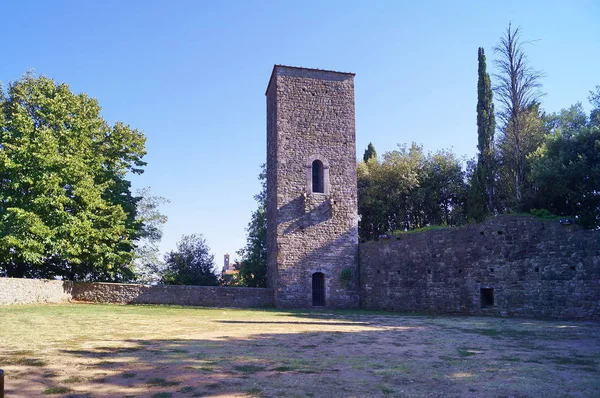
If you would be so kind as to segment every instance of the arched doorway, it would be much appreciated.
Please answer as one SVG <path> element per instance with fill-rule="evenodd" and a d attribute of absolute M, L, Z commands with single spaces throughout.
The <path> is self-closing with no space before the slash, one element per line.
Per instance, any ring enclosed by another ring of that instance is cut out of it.
<path fill-rule="evenodd" d="M 312 306 L 325 306 L 325 276 L 322 272 L 317 272 L 312 275 Z"/>

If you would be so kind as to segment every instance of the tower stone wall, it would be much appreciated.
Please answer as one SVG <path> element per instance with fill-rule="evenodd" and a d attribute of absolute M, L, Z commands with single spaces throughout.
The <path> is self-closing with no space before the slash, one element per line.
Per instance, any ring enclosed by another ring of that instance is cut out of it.
<path fill-rule="evenodd" d="M 324 278 L 324 299 L 316 304 L 332 308 L 355 308 L 359 306 L 358 281 L 358 245 L 354 89 L 354 74 L 275 65 L 267 90 L 267 260 L 269 285 L 274 289 L 275 302 L 278 307 L 309 307 L 315 305 L 314 280 L 316 275 Z M 314 192 L 315 178 L 320 179 L 321 192 Z"/>

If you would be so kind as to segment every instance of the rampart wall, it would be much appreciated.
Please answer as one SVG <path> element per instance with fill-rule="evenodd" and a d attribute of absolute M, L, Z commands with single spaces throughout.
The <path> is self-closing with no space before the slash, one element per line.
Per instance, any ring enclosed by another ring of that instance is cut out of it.
<path fill-rule="evenodd" d="M 75 283 L 73 287 L 73 300 L 89 302 L 131 304 L 161 304 L 218 307 L 270 307 L 274 306 L 272 289 L 236 287 L 181 286 L 177 285 L 158 285 L 154 286 L 131 284 L 101 283 Z"/>
<path fill-rule="evenodd" d="M 73 283 L 68 281 L 29 279 L 9 278 L 0 278 L 0 305 L 7 304 L 23 304 L 46 303 L 57 303 L 70 301 L 73 295 L 71 295 Z"/>
<path fill-rule="evenodd" d="M 360 245 L 360 273 L 361 307 L 365 309 L 421 312 L 558 318 L 569 319 L 600 319 L 600 231 L 583 230 L 575 225 L 562 225 L 557 221 L 541 221 L 531 217 L 515 216 L 499 216 L 479 225 L 403 235 Z M 66 281 L 0 278 L 0 304 L 56 303 L 74 300 L 83 302 L 188 305 L 218 307 L 271 307 L 275 305 L 273 289 L 184 286 L 154 286 L 127 284 L 70 282 Z"/>
<path fill-rule="evenodd" d="M 152 286 L 131 284 L 71 282 L 67 281 L 8 278 L 0 278 L 0 304 L 23 304 L 56 303 L 72 301 L 104 303 L 129 304 L 162 304 L 219 307 L 270 307 L 274 306 L 272 289 L 231 287 L 180 286 L 166 285 Z"/>
<path fill-rule="evenodd" d="M 575 225 L 562 225 L 557 221 L 542 221 L 527 216 L 499 216 L 479 225 L 403 235 L 360 245 L 360 268 L 361 306 L 366 309 L 383 310 L 567 318 L 600 319 L 600 231 L 583 230 Z"/>

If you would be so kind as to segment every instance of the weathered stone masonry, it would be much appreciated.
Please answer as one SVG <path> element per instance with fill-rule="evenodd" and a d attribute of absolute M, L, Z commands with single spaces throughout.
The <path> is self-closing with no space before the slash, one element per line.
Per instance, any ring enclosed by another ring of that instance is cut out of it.
<path fill-rule="evenodd" d="M 3 278 L 0 278 L 0 305 L 23 304 L 52 303 L 58 303 L 71 301 L 72 293 L 73 282 L 69 281 L 10 278 Z"/>
<path fill-rule="evenodd" d="M 325 277 L 325 301 L 315 304 L 341 308 L 354 308 L 358 306 L 369 309 L 452 313 L 545 316 L 568 318 L 600 318 L 600 232 L 582 230 L 574 226 L 563 226 L 555 221 L 544 222 L 526 217 L 498 217 L 478 226 L 415 234 L 361 245 L 358 263 L 356 187 L 356 170 L 353 74 L 275 65 L 267 90 L 267 147 L 268 281 L 274 292 L 275 305 L 281 307 L 315 307 L 313 277 L 318 274 Z M 321 171 L 313 166 L 315 161 L 322 165 L 322 179 L 314 179 Z"/>
<path fill-rule="evenodd" d="M 245 308 L 260 307 L 273 307 L 273 293 L 271 289 L 235 287 L 190 286 L 168 285 L 158 285 L 154 286 L 133 284 L 99 283 L 90 283 L 78 282 L 73 284 L 72 295 L 73 300 L 86 302 L 132 304 L 155 304 L 224 307 L 241 307 Z"/>
<path fill-rule="evenodd" d="M 0 305 L 23 304 L 58 303 L 71 301 L 124 304 L 152 304 L 185 305 L 217 307 L 273 307 L 273 293 L 272 289 L 231 287 L 187 286 L 165 285 L 154 286 L 133 284 L 77 282 L 53 280 L 45 280 L 10 278 L 0 278 Z"/>
<path fill-rule="evenodd" d="M 556 221 L 541 221 L 531 217 L 515 216 L 499 216 L 479 225 L 413 234 L 361 244 L 360 249 L 362 308 L 369 309 L 450 313 L 483 314 L 600 319 L 600 231 L 587 231 L 573 225 L 565 226 Z"/>
<path fill-rule="evenodd" d="M 275 293 L 275 304 L 280 307 L 308 307 L 314 305 L 314 277 L 323 276 L 325 285 L 323 305 L 327 307 L 358 308 L 357 258 L 358 252 L 354 101 L 354 74 L 275 65 L 267 90 L 267 148 L 268 280 Z M 323 185 L 320 189 L 312 185 L 316 180 Z M 341 278 L 342 273 L 349 277 L 345 279 Z"/>
<path fill-rule="evenodd" d="M 148 286 L 128 284 L 88 283 L 0 278 L 0 304 L 17 304 L 74 300 L 110 303 L 130 303 L 249 307 L 309 307 L 358 308 L 382 310 L 551 317 L 569 319 L 600 319 L 600 231 L 587 231 L 575 226 L 520 216 L 499 216 L 479 225 L 404 235 L 360 245 L 360 270 L 357 225 L 357 208 L 353 74 L 275 65 L 267 90 L 267 261 L 269 289 L 184 286 Z"/>

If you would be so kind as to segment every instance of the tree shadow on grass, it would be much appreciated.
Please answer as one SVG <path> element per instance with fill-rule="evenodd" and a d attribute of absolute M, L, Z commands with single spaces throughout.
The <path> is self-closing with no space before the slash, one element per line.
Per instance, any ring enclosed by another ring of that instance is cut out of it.
<path fill-rule="evenodd" d="M 425 319 L 407 322 L 397 318 L 395 324 L 389 319 L 381 325 L 374 320 L 368 324 L 353 322 L 297 322 L 312 326 L 337 327 L 331 332 L 316 328 L 294 333 L 264 333 L 242 338 L 223 336 L 211 339 L 155 339 L 87 342 L 80 348 L 62 348 L 55 364 L 48 363 L 41 367 L 38 379 L 27 376 L 28 382 L 43 382 L 48 394 L 76 397 L 99 396 L 173 397 L 178 396 L 323 396 L 336 397 L 393 396 L 406 395 L 442 397 L 552 395 L 551 386 L 562 382 L 565 394 L 593 395 L 600 383 L 597 379 L 600 360 L 595 353 L 600 352 L 598 341 L 593 347 L 560 346 L 561 332 L 542 350 L 512 349 L 513 339 L 495 340 L 490 336 L 466 333 L 458 328 L 438 329 Z M 40 392 L 24 383 L 7 387 L 7 396 L 37 396 Z M 68 376 L 59 378 L 51 374 L 53 366 L 69 367 Z M 234 321 L 255 326 L 256 321 Z M 537 336 L 533 332 L 529 340 L 535 340 Z M 232 322 L 214 320 L 224 325 Z"/>
<path fill-rule="evenodd" d="M 291 311 L 281 313 L 283 317 L 297 317 L 280 321 L 213 320 L 214 324 L 223 326 L 222 336 L 204 339 L 131 339 L 84 342 L 76 346 L 60 348 L 55 363 L 46 361 L 15 383 L 7 383 L 7 396 L 39 396 L 41 388 L 54 396 L 134 396 L 138 397 L 201 396 L 300 396 L 331 397 L 398 396 L 403 395 L 443 397 L 553 395 L 555 385 L 561 385 L 565 394 L 592 396 L 599 387 L 600 343 L 592 338 L 600 327 L 592 324 L 579 339 L 574 339 L 573 328 L 560 328 L 558 323 L 513 321 L 465 318 L 451 319 L 450 326 L 424 317 L 403 318 L 398 316 L 336 313 L 332 316 L 315 312 Z M 484 323 L 484 327 L 530 328 L 530 334 L 512 333 L 501 339 L 493 333 L 475 333 L 472 322 Z M 254 334 L 243 337 L 228 337 L 227 325 L 266 325 Z M 285 325 L 278 333 L 269 332 L 269 326 Z M 552 339 L 543 331 L 543 326 L 552 331 Z M 544 346 L 537 341 L 543 333 Z"/>
<path fill-rule="evenodd" d="M 302 325 L 306 325 L 329 326 L 356 326 L 358 325 L 365 326 L 372 324 L 368 322 L 321 322 L 299 321 L 251 321 L 243 320 L 245 321 L 225 320 L 219 320 L 215 322 L 226 324 L 279 324 Z"/>

